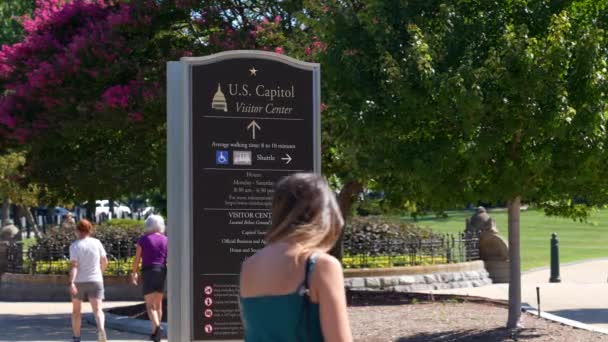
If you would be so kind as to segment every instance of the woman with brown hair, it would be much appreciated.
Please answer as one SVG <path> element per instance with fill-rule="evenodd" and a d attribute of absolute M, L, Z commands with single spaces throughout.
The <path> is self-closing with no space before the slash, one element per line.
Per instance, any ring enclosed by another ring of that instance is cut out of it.
<path fill-rule="evenodd" d="M 92 224 L 88 220 L 82 219 L 76 226 L 76 234 L 78 239 L 71 244 L 69 249 L 71 266 L 69 290 L 72 297 L 73 310 L 72 315 L 73 342 L 80 342 L 82 301 L 87 300 L 90 302 L 97 325 L 98 329 L 98 342 L 106 342 L 106 335 L 104 327 L 104 314 L 102 308 L 102 304 L 104 297 L 104 293 L 103 272 L 107 269 L 108 262 L 105 249 L 99 240 L 91 237 L 93 230 Z"/>
<path fill-rule="evenodd" d="M 292 341 L 313 342 L 319 341 L 338 342 L 347 342 L 352 340 L 346 307 L 343 273 L 340 262 L 328 254 L 340 235 L 344 222 L 333 194 L 324 178 L 314 174 L 294 174 L 279 181 L 275 188 L 272 210 L 272 224 L 266 236 L 266 246 L 243 263 L 240 278 L 240 302 L 245 331 L 245 342 L 288 342 Z"/>

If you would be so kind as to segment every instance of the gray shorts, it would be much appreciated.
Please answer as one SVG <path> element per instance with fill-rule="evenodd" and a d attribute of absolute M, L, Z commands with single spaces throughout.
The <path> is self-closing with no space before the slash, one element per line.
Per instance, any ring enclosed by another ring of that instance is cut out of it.
<path fill-rule="evenodd" d="M 78 292 L 76 296 L 72 296 L 72 299 L 77 299 L 83 301 L 87 300 L 91 298 L 94 298 L 102 300 L 104 299 L 104 287 L 103 282 L 82 282 L 80 283 L 75 283 L 76 289 L 77 287 Z"/>

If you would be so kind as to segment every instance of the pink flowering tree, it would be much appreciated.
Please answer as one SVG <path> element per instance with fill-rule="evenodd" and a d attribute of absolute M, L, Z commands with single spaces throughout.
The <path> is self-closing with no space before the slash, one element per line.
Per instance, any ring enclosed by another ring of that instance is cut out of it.
<path fill-rule="evenodd" d="M 162 194 L 165 181 L 165 66 L 167 61 L 190 55 L 204 55 L 230 49 L 259 49 L 305 56 L 305 51 L 300 42 L 307 33 L 295 26 L 296 21 L 277 6 L 244 8 L 229 2 L 174 0 L 161 1 L 79 0 L 38 0 L 33 15 L 22 20 L 25 38 L 16 44 L 2 46 L 0 56 L 0 143 L 3 148 L 24 148 L 29 152 L 27 170 L 31 179 L 47 186 L 54 199 L 94 202 L 94 198 L 111 198 L 158 188 Z"/>
<path fill-rule="evenodd" d="M 22 23 L 25 33 L 24 39 L 16 44 L 3 46 L 0 52 L 0 87 L 4 93 L 0 100 L 0 136 L 4 148 L 24 148 L 29 152 L 26 168 L 31 180 L 45 185 L 56 198 L 94 203 L 94 199 L 114 196 L 139 191 L 143 188 L 157 186 L 163 177 L 164 155 L 163 134 L 164 120 L 164 91 L 162 84 L 165 60 L 180 57 L 188 43 L 187 39 L 171 33 L 171 21 L 186 17 L 185 13 L 167 4 L 150 1 L 134 2 L 39 0 L 32 16 L 24 19 Z"/>
<path fill-rule="evenodd" d="M 35 2 L 34 0 L 12 0 L 8 1 L 0 1 L 0 44 L 7 44 L 17 42 L 22 38 L 23 30 L 19 22 L 19 17 L 31 12 L 33 10 Z"/>

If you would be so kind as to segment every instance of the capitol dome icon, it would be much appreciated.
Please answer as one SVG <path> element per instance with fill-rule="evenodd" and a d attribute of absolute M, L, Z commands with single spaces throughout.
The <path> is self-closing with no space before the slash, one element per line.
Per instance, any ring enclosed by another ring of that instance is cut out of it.
<path fill-rule="evenodd" d="M 218 89 L 213 98 L 212 103 L 212 109 L 219 110 L 226 112 L 228 111 L 228 108 L 225 96 L 221 89 L 221 85 L 219 83 L 218 85 Z"/>

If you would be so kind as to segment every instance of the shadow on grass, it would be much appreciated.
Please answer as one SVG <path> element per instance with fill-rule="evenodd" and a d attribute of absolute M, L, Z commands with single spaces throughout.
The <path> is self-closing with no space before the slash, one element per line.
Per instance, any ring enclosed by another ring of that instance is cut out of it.
<path fill-rule="evenodd" d="M 524 341 L 542 336 L 537 334 L 535 329 L 525 329 L 517 331 L 513 334 L 508 330 L 504 328 L 497 328 L 496 329 L 481 331 L 475 330 L 448 331 L 428 333 L 420 333 L 412 336 L 399 338 L 394 342 L 478 342 L 483 342 L 490 341 L 494 342 L 517 341 Z"/>

